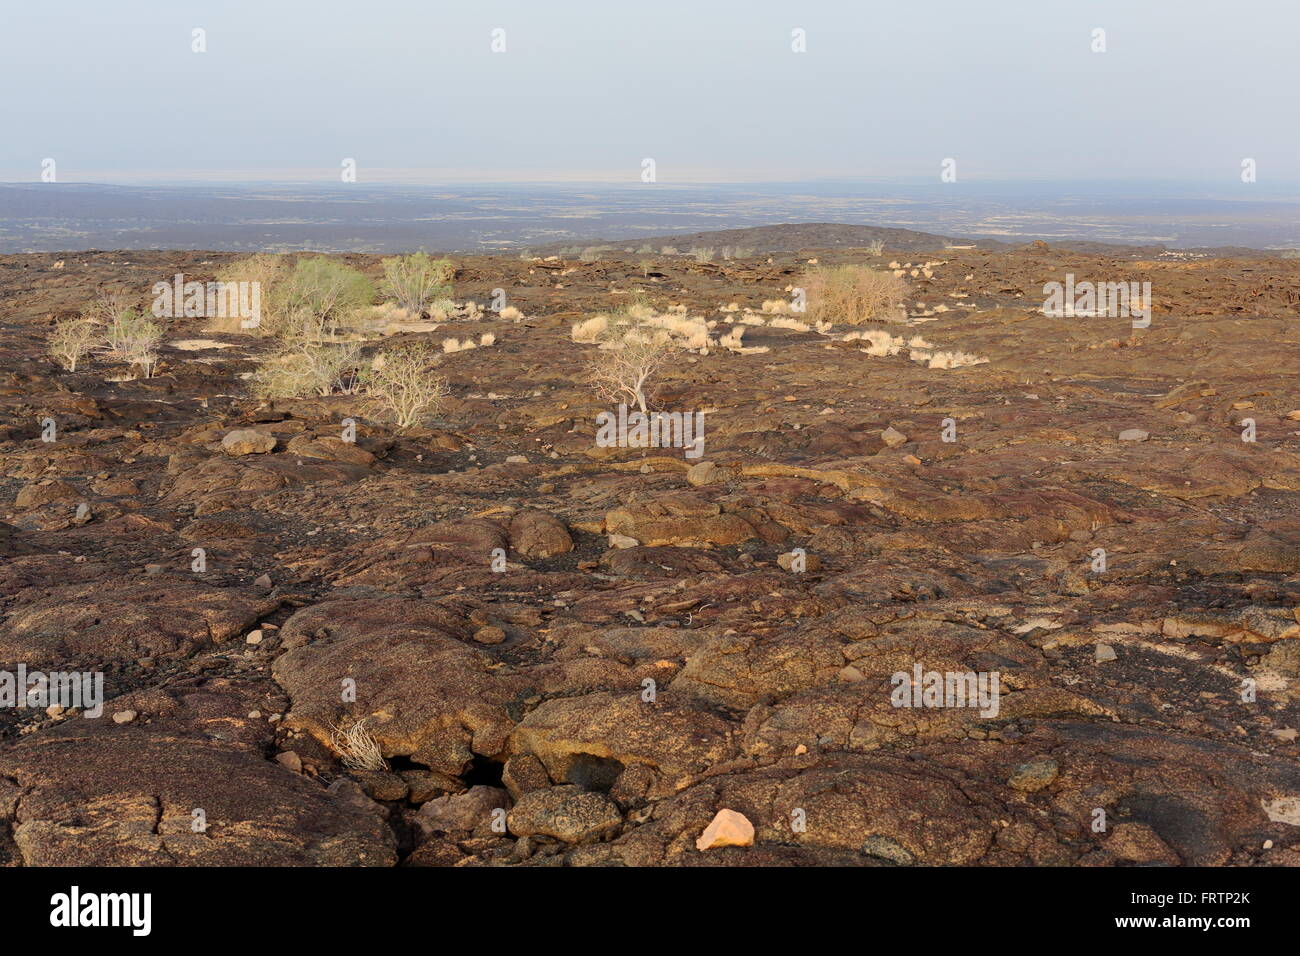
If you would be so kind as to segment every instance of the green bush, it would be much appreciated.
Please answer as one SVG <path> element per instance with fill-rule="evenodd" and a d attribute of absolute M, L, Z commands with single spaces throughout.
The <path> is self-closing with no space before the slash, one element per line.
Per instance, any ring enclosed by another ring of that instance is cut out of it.
<path fill-rule="evenodd" d="M 355 313 L 371 304 L 375 294 L 372 282 L 358 271 L 324 256 L 298 260 L 285 278 L 271 290 L 272 313 L 280 327 L 275 332 L 290 341 L 317 343 L 332 335 L 340 324 L 346 324 Z"/>
<path fill-rule="evenodd" d="M 454 264 L 446 258 L 434 259 L 421 252 L 405 256 L 399 256 L 383 259 L 381 264 L 385 275 L 380 289 L 386 294 L 392 295 L 400 307 L 417 314 L 424 314 L 433 300 L 449 298 L 451 291 L 450 281 L 455 271 Z"/>

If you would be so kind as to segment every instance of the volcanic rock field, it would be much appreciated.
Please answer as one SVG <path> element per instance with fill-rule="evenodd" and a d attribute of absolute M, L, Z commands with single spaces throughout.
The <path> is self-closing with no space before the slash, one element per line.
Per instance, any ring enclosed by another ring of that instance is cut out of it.
<path fill-rule="evenodd" d="M 1009 249 L 805 250 L 721 261 L 608 253 L 601 259 L 455 255 L 454 301 L 481 303 L 481 312 L 390 324 L 361 341 L 368 356 L 401 343 L 491 335 L 492 345 L 438 355 L 451 393 L 433 421 L 403 430 L 378 420 L 359 393 L 266 401 L 248 389 L 268 339 L 173 317 L 151 378 L 100 355 L 67 372 L 45 353 L 50 330 L 106 290 L 128 290 L 147 308 L 155 282 L 210 279 L 237 256 L 193 251 L 0 255 L 0 668 L 103 673 L 106 702 L 99 717 L 60 707 L 0 709 L 0 858 L 11 865 L 725 866 L 1300 865 L 1300 393 L 1300 260 L 1263 257 L 1147 259 L 1066 252 L 1040 243 Z M 595 346 L 574 341 L 572 326 L 635 300 L 744 332 L 741 348 L 679 349 L 656 375 L 655 408 L 704 413 L 703 452 L 597 445 L 597 414 L 608 410 L 585 373 Z M 895 351 L 775 309 L 811 259 L 902 271 L 908 316 L 871 328 L 925 344 Z M 1152 283 L 1152 320 L 1043 314 L 1043 285 L 1067 276 Z M 896 707 L 897 673 L 997 673 L 998 707 Z M 378 765 L 343 759 L 339 733 L 352 728 L 377 749 Z M 379 257 L 347 254 L 336 259 L 378 276 Z M 512 318 L 485 308 L 496 288 L 506 291 Z M 939 351 L 966 355 L 969 364 L 926 360 Z"/>

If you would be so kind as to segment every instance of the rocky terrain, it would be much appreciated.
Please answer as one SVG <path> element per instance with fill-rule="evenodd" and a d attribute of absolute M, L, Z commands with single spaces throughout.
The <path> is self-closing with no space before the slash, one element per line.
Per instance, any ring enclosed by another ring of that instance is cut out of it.
<path fill-rule="evenodd" d="M 0 710 L 0 856 L 13 865 L 1263 865 L 1300 864 L 1300 617 L 1300 394 L 1300 261 L 1268 258 L 1172 262 L 1030 248 L 883 251 L 809 249 L 720 263 L 632 255 L 592 262 L 458 256 L 454 298 L 484 302 L 500 287 L 524 316 L 393 327 L 387 342 L 493 332 L 495 345 L 441 356 L 452 397 L 431 427 L 399 431 L 371 420 L 355 394 L 263 403 L 246 386 L 267 340 L 173 318 L 154 378 L 135 378 L 102 357 L 68 373 L 44 354 L 50 328 L 107 288 L 149 289 L 177 273 L 209 280 L 233 255 L 116 251 L 0 257 L 0 668 L 102 671 L 108 700 L 101 717 L 21 707 Z M 598 402 L 583 373 L 592 347 L 571 341 L 571 325 L 637 295 L 723 323 L 787 293 L 808 258 L 904 269 L 910 317 L 885 329 L 988 361 L 955 369 L 874 353 L 840 333 L 754 323 L 741 351 L 680 352 L 659 376 L 658 406 L 705 411 L 705 453 L 596 446 Z M 1065 276 L 1153 283 L 1153 322 L 1044 316 L 1042 286 Z M 998 673 L 1000 708 L 894 707 L 892 674 L 922 671 Z M 353 769 L 342 762 L 337 729 L 362 726 L 387 769 Z M 373 275 L 377 258 L 339 257 Z"/>

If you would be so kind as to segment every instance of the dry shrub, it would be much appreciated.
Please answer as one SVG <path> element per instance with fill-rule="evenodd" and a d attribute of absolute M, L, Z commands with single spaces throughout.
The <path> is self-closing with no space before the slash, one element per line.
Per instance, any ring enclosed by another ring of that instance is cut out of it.
<path fill-rule="evenodd" d="M 719 346 L 730 350 L 737 351 L 742 348 L 742 340 L 747 328 L 745 325 L 735 325 L 732 330 L 719 338 Z"/>
<path fill-rule="evenodd" d="M 372 405 L 401 429 L 409 428 L 425 420 L 441 407 L 449 392 L 447 380 L 433 374 L 431 370 L 437 359 L 436 351 L 423 342 L 396 348 L 383 352 L 382 361 L 377 361 L 362 374 Z"/>
<path fill-rule="evenodd" d="M 571 330 L 571 337 L 573 342 L 581 344 L 596 344 L 600 339 L 601 335 L 605 333 L 609 324 L 608 316 L 599 315 L 590 319 L 575 323 Z"/>
<path fill-rule="evenodd" d="M 832 267 L 815 267 L 806 271 L 798 284 L 806 291 L 808 315 L 815 320 L 859 324 L 871 321 L 890 321 L 905 318 L 905 310 L 900 306 L 908 291 L 906 283 L 892 275 L 860 265 L 845 265 Z"/>
<path fill-rule="evenodd" d="M 634 404 L 644 413 L 648 412 L 647 402 L 653 396 L 648 382 L 668 359 L 673 347 L 671 334 L 625 314 L 616 317 L 600 335 L 600 346 L 588 369 L 594 387 L 600 396 L 611 404 Z"/>
<path fill-rule="evenodd" d="M 283 348 L 263 361 L 254 374 L 252 387 L 255 393 L 264 398 L 295 398 L 329 395 L 336 392 L 350 394 L 356 391 L 358 382 L 358 369 L 362 360 L 360 346 L 353 342 L 330 345 L 311 345 L 300 348 Z"/>
<path fill-rule="evenodd" d="M 57 323 L 48 340 L 48 352 L 62 367 L 71 372 L 76 372 L 79 361 L 101 340 L 100 332 L 93 322 L 86 319 L 68 319 Z"/>
<path fill-rule="evenodd" d="M 915 353 L 910 356 L 916 361 L 924 361 L 928 368 L 950 370 L 987 363 L 988 359 L 958 350 L 952 351 L 939 351 L 932 354 L 926 353 Z"/>
<path fill-rule="evenodd" d="M 250 331 L 259 335 L 273 334 L 282 323 L 276 311 L 277 304 L 275 295 L 290 270 L 287 257 L 277 254 L 260 254 L 234 262 L 219 271 L 215 277 L 222 282 L 244 282 L 257 283 L 260 291 L 261 320 L 258 325 L 245 329 L 239 316 L 220 318 L 209 318 L 207 327 L 213 331 L 226 332 Z"/>
<path fill-rule="evenodd" d="M 808 324 L 796 319 L 780 316 L 773 319 L 767 324 L 769 328 L 786 329 L 798 332 L 807 332 L 811 328 Z"/>
<path fill-rule="evenodd" d="M 109 322 L 105 338 L 105 351 L 139 369 L 145 378 L 152 377 L 159 358 L 157 348 L 164 334 L 163 328 L 144 314 L 128 308 Z"/>

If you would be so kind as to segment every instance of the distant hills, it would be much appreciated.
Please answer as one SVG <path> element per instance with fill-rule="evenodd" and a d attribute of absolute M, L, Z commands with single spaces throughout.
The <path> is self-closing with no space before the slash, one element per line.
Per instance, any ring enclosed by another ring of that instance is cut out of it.
<path fill-rule="evenodd" d="M 629 240 L 593 240 L 590 244 L 604 244 L 619 250 L 635 250 L 647 245 L 658 248 L 669 244 L 684 249 L 695 246 L 735 246 L 750 247 L 762 253 L 783 253 L 809 249 L 860 248 L 880 239 L 889 250 L 916 251 L 940 249 L 948 245 L 991 247 L 1004 244 L 962 239 L 901 228 L 833 223 L 785 223 L 732 229 L 673 234 Z M 552 243 L 534 248 L 535 252 L 549 254 L 574 245 L 572 241 Z"/>
<path fill-rule="evenodd" d="M 812 185 L 797 195 L 776 187 L 638 188 L 592 185 L 406 186 L 362 183 L 210 184 L 129 186 L 80 183 L 0 183 L 0 252 L 183 249 L 213 251 L 263 251 L 499 253 L 544 252 L 597 245 L 625 253 L 646 247 L 739 246 L 765 254 L 866 247 L 876 240 L 900 255 L 966 245 L 986 249 L 1013 248 L 1041 238 L 1057 249 L 1117 256 L 1155 257 L 1169 250 L 1214 255 L 1261 255 L 1241 246 L 1299 246 L 1295 203 L 1149 203 L 1135 212 L 1117 199 L 1104 206 L 972 196 L 960 202 L 819 194 Z M 791 215 L 815 221 L 790 223 Z"/>
<path fill-rule="evenodd" d="M 1030 245 L 1027 240 L 1008 241 L 961 238 L 902 228 L 823 222 L 819 223 L 786 223 L 731 229 L 670 234 L 629 240 L 594 239 L 584 242 L 565 241 L 530 247 L 535 254 L 548 255 L 578 246 L 603 248 L 611 251 L 634 252 L 649 245 L 656 253 L 664 246 L 673 246 L 684 252 L 694 247 L 741 247 L 753 249 L 757 253 L 776 254 L 840 248 L 864 248 L 879 240 L 891 252 L 936 251 L 951 247 L 1007 250 Z M 1085 240 L 1053 240 L 1049 245 L 1054 249 L 1087 254 L 1147 258 L 1174 251 L 1184 254 L 1224 257 L 1256 257 L 1277 254 L 1243 247 L 1207 247 L 1172 250 L 1163 244 L 1142 245 L 1109 243 Z"/>

